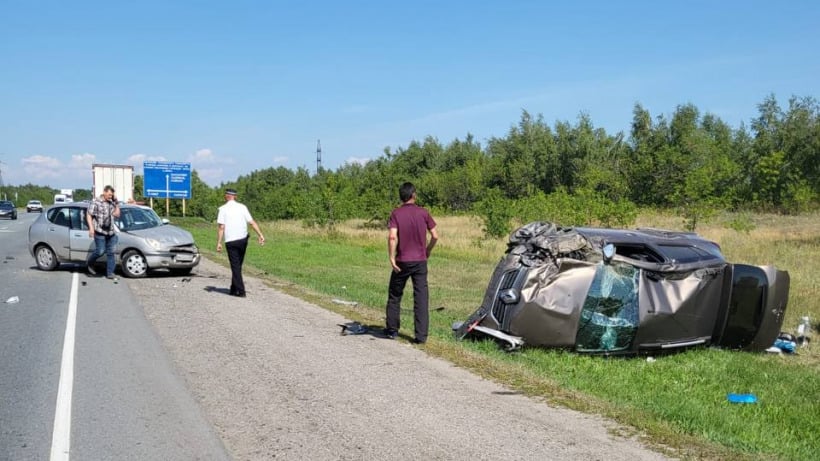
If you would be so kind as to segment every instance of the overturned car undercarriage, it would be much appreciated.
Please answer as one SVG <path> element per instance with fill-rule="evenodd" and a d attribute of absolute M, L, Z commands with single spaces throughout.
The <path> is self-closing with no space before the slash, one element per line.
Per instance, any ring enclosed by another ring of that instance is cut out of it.
<path fill-rule="evenodd" d="M 615 355 L 655 354 L 693 346 L 708 345 L 759 352 L 771 346 L 779 333 L 787 303 L 790 281 L 788 273 L 769 266 L 755 266 L 727 263 L 717 244 L 692 233 L 651 229 L 623 230 L 596 228 L 563 228 L 547 222 L 534 222 L 517 229 L 510 237 L 506 254 L 495 268 L 480 308 L 465 321 L 453 326 L 457 337 L 488 336 L 498 341 L 509 351 L 525 345 L 571 349 L 580 353 Z"/>

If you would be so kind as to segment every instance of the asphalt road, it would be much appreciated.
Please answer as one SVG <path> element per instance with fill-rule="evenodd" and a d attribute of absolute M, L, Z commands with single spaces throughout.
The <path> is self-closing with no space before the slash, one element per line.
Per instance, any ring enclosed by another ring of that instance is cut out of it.
<path fill-rule="evenodd" d="M 72 265 L 53 272 L 38 271 L 26 247 L 28 226 L 37 216 L 22 212 L 17 220 L 0 220 L 0 460 L 106 460 L 154 460 L 229 459 L 224 446 L 172 365 L 142 310 L 125 283 L 89 277 Z M 5 302 L 16 296 L 20 302 Z"/>
<path fill-rule="evenodd" d="M 225 294 L 230 283 L 229 270 L 205 259 L 190 278 L 169 277 L 127 281 L 168 351 L 171 360 L 219 434 L 231 456 L 239 460 L 291 459 L 296 460 L 426 459 L 435 460 L 658 460 L 667 458 L 642 446 L 638 439 L 617 437 L 618 426 L 601 418 L 553 407 L 543 401 L 528 398 L 428 355 L 418 347 L 369 335 L 341 336 L 339 324 L 347 322 L 344 318 L 264 285 L 260 280 L 246 276 L 248 298 L 235 298 Z"/>

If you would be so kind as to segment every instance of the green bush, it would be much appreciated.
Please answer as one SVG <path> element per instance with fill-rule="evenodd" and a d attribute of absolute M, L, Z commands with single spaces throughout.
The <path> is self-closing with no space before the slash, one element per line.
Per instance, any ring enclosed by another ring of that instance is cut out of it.
<path fill-rule="evenodd" d="M 508 235 L 511 231 L 511 221 L 513 217 L 513 203 L 511 200 L 504 198 L 503 193 L 497 189 L 490 189 L 484 198 L 479 202 L 476 211 L 484 222 L 483 231 L 486 236 L 492 238 L 502 237 Z"/>

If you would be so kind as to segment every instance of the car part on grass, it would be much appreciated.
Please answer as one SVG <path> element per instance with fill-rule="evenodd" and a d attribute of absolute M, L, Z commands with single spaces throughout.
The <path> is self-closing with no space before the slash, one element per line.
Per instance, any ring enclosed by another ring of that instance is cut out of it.
<path fill-rule="evenodd" d="M 692 233 L 653 229 L 622 230 L 599 228 L 566 228 L 547 222 L 534 222 L 517 229 L 510 237 L 506 254 L 495 268 L 481 305 L 464 323 L 453 327 L 457 338 L 479 335 L 493 337 L 509 349 L 509 337 L 532 346 L 567 348 L 581 353 L 600 354 L 652 354 L 711 344 L 729 348 L 762 351 L 771 346 L 780 331 L 788 299 L 789 274 L 769 266 L 753 266 L 727 263 L 717 244 Z"/>
<path fill-rule="evenodd" d="M 356 307 L 358 306 L 358 302 L 352 301 L 348 301 L 336 298 L 335 298 L 331 300 L 333 303 L 347 306 Z"/>

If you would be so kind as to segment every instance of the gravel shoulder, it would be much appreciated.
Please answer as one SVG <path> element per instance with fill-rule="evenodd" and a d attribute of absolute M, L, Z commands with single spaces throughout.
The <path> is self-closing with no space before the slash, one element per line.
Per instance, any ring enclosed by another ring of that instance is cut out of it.
<path fill-rule="evenodd" d="M 266 286 L 261 280 L 246 275 L 248 298 L 235 298 L 223 293 L 230 284 L 229 269 L 205 259 L 190 278 L 160 277 L 127 280 L 177 369 L 233 457 L 238 460 L 289 459 L 332 460 L 395 459 L 640 460 L 669 459 L 643 446 L 638 440 L 614 435 L 618 426 L 602 418 L 555 407 L 519 394 L 427 354 L 406 342 L 386 340 L 369 335 L 341 336 L 339 324 L 349 321 L 341 316 Z"/>

